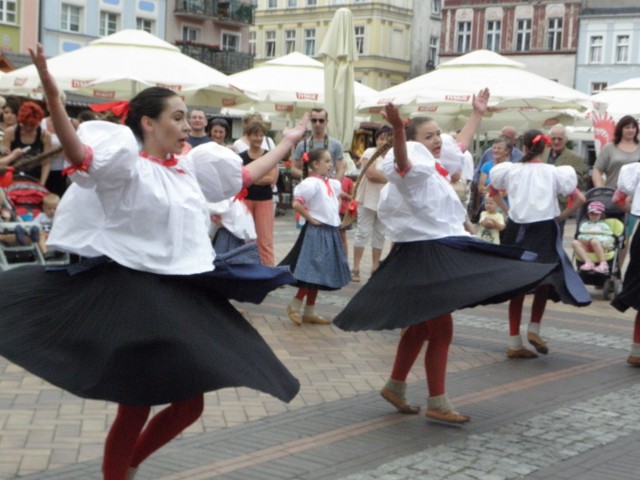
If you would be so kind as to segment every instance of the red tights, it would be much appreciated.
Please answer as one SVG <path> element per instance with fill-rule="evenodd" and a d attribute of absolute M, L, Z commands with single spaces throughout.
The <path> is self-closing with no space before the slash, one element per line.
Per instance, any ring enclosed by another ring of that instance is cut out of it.
<path fill-rule="evenodd" d="M 307 298 L 306 305 L 311 306 L 315 305 L 315 303 L 318 293 L 318 289 L 312 288 L 300 288 L 295 296 L 295 298 L 302 301 L 306 295 Z"/>
<path fill-rule="evenodd" d="M 512 298 L 509 304 L 509 330 L 510 336 L 515 336 L 520 334 L 520 327 L 522 315 L 522 311 L 525 295 L 523 294 Z M 550 285 L 544 285 L 536 288 L 531 310 L 531 323 L 540 323 L 545 309 L 547 300 L 549 296 Z"/>
<path fill-rule="evenodd" d="M 428 344 L 425 357 L 425 366 L 429 396 L 438 396 L 445 393 L 445 383 L 446 369 L 449 347 L 451 343 L 453 334 L 453 324 L 451 314 L 445 314 L 435 318 L 410 327 L 405 331 L 399 342 L 391 376 L 392 380 L 405 382 L 410 370 L 421 350 L 424 342 L 428 340 Z"/>
<path fill-rule="evenodd" d="M 136 407 L 119 404 L 117 416 L 106 439 L 103 466 L 104 480 L 126 480 L 129 467 L 137 467 L 149 456 L 171 440 L 200 417 L 204 407 L 204 396 L 200 395 L 191 399 L 172 403 L 153 417 L 145 429 L 143 429 L 150 413 L 150 407 Z"/>

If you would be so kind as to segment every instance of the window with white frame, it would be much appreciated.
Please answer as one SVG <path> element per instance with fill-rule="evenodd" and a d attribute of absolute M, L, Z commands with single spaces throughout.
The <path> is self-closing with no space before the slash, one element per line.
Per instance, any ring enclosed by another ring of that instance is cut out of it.
<path fill-rule="evenodd" d="M 235 52 L 239 51 L 240 41 L 240 35 L 236 33 L 230 32 L 222 32 L 222 43 L 221 47 L 223 51 Z"/>
<path fill-rule="evenodd" d="M 629 63 L 629 57 L 630 35 L 617 35 L 616 38 L 615 63 Z"/>
<path fill-rule="evenodd" d="M 457 53 L 466 53 L 470 51 L 471 31 L 471 21 L 461 21 L 457 23 Z"/>
<path fill-rule="evenodd" d="M 136 20 L 136 29 L 144 31 L 150 33 L 154 33 L 154 21 L 152 20 L 139 17 L 137 17 Z"/>
<path fill-rule="evenodd" d="M 293 30 L 285 30 L 285 54 L 287 54 L 291 53 L 295 51 L 296 35 L 296 30 L 291 29 Z"/>
<path fill-rule="evenodd" d="M 276 53 L 276 31 L 265 31 L 265 57 L 270 58 L 275 57 Z"/>
<path fill-rule="evenodd" d="M 296 8 L 297 6 L 297 0 L 287 0 L 287 7 L 292 8 Z"/>
<path fill-rule="evenodd" d="M 429 57 L 428 59 L 431 64 L 435 67 L 437 64 L 437 60 L 439 44 L 439 37 L 437 36 L 431 36 L 430 38 L 429 51 Z"/>
<path fill-rule="evenodd" d="M 270 9 L 277 9 L 278 7 L 278 0 L 268 0 L 267 4 L 267 8 Z"/>
<path fill-rule="evenodd" d="M 74 5 L 64 4 L 61 7 L 61 15 L 60 28 L 62 31 L 73 32 L 81 32 L 81 18 L 82 12 L 82 8 Z"/>
<path fill-rule="evenodd" d="M 7 23 L 11 23 L 15 24 L 17 19 L 17 2 L 14 0 L 5 0 L 0 2 L 0 22 Z"/>
<path fill-rule="evenodd" d="M 100 12 L 100 25 L 99 32 L 101 36 L 110 35 L 114 33 L 118 30 L 119 16 L 118 14 L 109 12 L 104 12 Z"/>
<path fill-rule="evenodd" d="M 556 18 L 550 18 L 548 22 L 547 41 L 547 49 L 553 51 L 561 50 L 562 46 L 562 30 L 563 22 L 562 18 L 558 17 Z"/>
<path fill-rule="evenodd" d="M 497 20 L 487 22 L 486 45 L 486 49 L 492 51 L 496 52 L 500 50 L 501 27 L 501 21 Z"/>
<path fill-rule="evenodd" d="M 441 11 L 442 4 L 442 0 L 432 0 L 431 3 L 431 14 L 436 15 L 440 15 Z"/>
<path fill-rule="evenodd" d="M 256 31 L 250 31 L 249 34 L 248 45 L 250 54 L 255 57 L 256 53 Z"/>
<path fill-rule="evenodd" d="M 598 35 L 596 36 L 591 36 L 589 39 L 589 63 L 594 64 L 599 64 L 603 62 L 603 36 Z"/>
<path fill-rule="evenodd" d="M 595 94 L 600 92 L 606 89 L 609 83 L 605 82 L 592 82 L 591 85 L 591 90 L 590 94 Z"/>
<path fill-rule="evenodd" d="M 305 55 L 310 56 L 315 56 L 316 33 L 316 29 L 305 29 L 305 36 L 304 38 L 305 42 L 304 47 L 304 51 Z"/>
<path fill-rule="evenodd" d="M 532 28 L 532 20 L 528 18 L 526 19 L 518 19 L 516 22 L 516 31 L 515 40 L 516 38 L 515 50 L 521 52 L 530 51 Z"/>
<path fill-rule="evenodd" d="M 198 40 L 199 34 L 198 29 L 195 28 L 190 26 L 183 26 L 182 29 L 182 40 L 185 41 L 195 42 Z"/>
<path fill-rule="evenodd" d="M 365 31 L 365 27 L 363 26 L 355 26 L 354 28 L 355 34 L 356 48 L 357 52 L 359 55 L 363 55 L 364 53 Z"/>

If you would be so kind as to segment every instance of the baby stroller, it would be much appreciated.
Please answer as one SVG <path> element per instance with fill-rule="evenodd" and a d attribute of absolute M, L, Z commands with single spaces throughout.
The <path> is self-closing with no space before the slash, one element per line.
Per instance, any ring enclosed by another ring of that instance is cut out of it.
<path fill-rule="evenodd" d="M 587 218 L 587 207 L 590 202 L 595 201 L 603 202 L 605 209 L 605 221 L 613 232 L 614 240 L 613 249 L 604 253 L 609 269 L 608 273 L 599 273 L 595 271 L 583 271 L 579 269 L 584 263 L 574 254 L 575 265 L 580 276 L 585 285 L 591 285 L 602 288 L 604 299 L 608 300 L 620 293 L 622 286 L 621 272 L 619 261 L 619 252 L 624 244 L 625 234 L 625 212 L 611 201 L 615 190 L 608 187 L 595 187 L 585 193 L 586 203 L 577 211 L 576 222 L 577 226 L 574 238 L 578 238 L 580 223 Z M 595 253 L 591 252 L 587 254 L 592 262 L 597 263 L 598 259 Z"/>

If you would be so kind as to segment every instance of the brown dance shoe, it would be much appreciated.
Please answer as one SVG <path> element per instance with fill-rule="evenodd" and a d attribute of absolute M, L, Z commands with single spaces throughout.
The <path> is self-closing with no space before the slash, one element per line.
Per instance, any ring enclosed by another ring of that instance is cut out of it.
<path fill-rule="evenodd" d="M 434 420 L 438 422 L 453 424 L 461 424 L 466 423 L 470 421 L 470 416 L 464 415 L 452 410 L 446 412 L 431 408 L 427 408 L 425 415 L 428 419 Z"/>
<path fill-rule="evenodd" d="M 537 354 L 523 347 L 518 349 L 508 349 L 507 353 L 507 357 L 511 359 L 519 359 L 517 358 L 526 359 L 538 358 Z"/>
<path fill-rule="evenodd" d="M 332 321 L 319 316 L 315 314 L 311 315 L 303 315 L 302 320 L 302 322 L 306 323 L 324 325 L 328 325 L 332 323 Z"/>
<path fill-rule="evenodd" d="M 627 363 L 632 366 L 636 367 L 640 367 L 640 357 L 631 355 L 629 355 L 627 359 Z"/>
<path fill-rule="evenodd" d="M 549 350 L 546 344 L 537 333 L 531 332 L 527 333 L 527 338 L 530 344 L 535 348 L 538 353 L 543 354 L 547 354 Z"/>
<path fill-rule="evenodd" d="M 397 409 L 399 413 L 406 414 L 417 414 L 420 410 L 419 406 L 410 404 L 391 390 L 387 388 L 383 388 L 380 393 L 383 398 L 390 403 Z"/>
<path fill-rule="evenodd" d="M 290 305 L 288 305 L 286 311 L 287 309 L 288 318 L 289 316 L 290 320 L 298 325 L 302 325 L 302 318 L 301 318 L 299 313 L 294 310 Z"/>

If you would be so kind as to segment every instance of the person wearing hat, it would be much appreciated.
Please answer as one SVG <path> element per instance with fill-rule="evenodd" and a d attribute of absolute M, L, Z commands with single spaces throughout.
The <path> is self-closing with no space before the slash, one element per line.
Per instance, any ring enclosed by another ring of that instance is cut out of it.
<path fill-rule="evenodd" d="M 609 273 L 609 267 L 605 258 L 605 253 L 614 248 L 614 235 L 610 227 L 604 220 L 605 207 L 603 203 L 598 201 L 593 201 L 588 204 L 587 211 L 587 219 L 581 222 L 578 228 L 579 233 L 576 240 L 572 242 L 574 251 L 576 255 L 584 264 L 580 267 L 580 271 L 588 272 L 593 271 L 597 273 L 605 274 Z M 599 262 L 596 266 L 587 254 L 591 252 L 595 253 Z"/>

